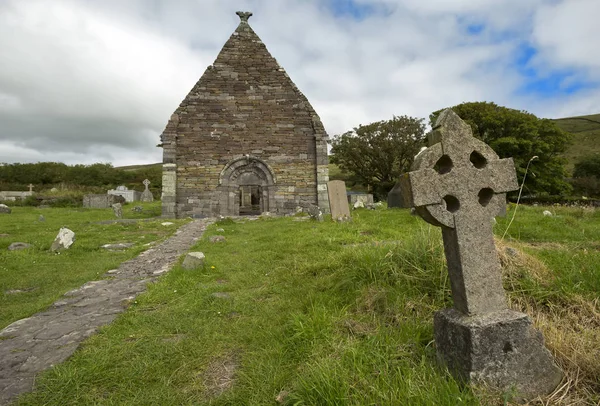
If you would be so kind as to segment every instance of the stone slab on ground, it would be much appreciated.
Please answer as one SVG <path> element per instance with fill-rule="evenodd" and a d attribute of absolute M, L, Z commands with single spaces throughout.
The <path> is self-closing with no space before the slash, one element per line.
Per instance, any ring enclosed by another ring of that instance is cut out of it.
<path fill-rule="evenodd" d="M 182 262 L 182 267 L 187 270 L 191 270 L 204 267 L 205 256 L 203 252 L 189 252 L 184 259 L 183 264 Z"/>
<path fill-rule="evenodd" d="M 9 245 L 8 250 L 11 251 L 27 249 L 32 247 L 32 245 L 28 243 L 20 242 L 14 242 Z"/>
<path fill-rule="evenodd" d="M 75 233 L 71 230 L 67 228 L 61 228 L 57 236 L 53 242 L 51 246 L 50 250 L 54 252 L 69 248 L 75 241 Z"/>
<path fill-rule="evenodd" d="M 145 290 L 147 284 L 154 281 L 159 275 L 168 271 L 182 254 L 188 250 L 214 220 L 206 219 L 189 223 L 183 226 L 170 238 L 158 245 L 142 253 L 137 257 L 121 264 L 116 272 L 106 273 L 111 278 L 88 282 L 79 288 L 68 292 L 46 310 L 28 318 L 16 321 L 0 331 L 0 405 L 6 404 L 20 394 L 33 389 L 36 375 L 40 372 L 66 360 L 77 348 L 82 341 L 97 331 L 98 328 L 111 322 L 126 309 L 126 304 Z"/>
<path fill-rule="evenodd" d="M 112 244 L 105 244 L 100 247 L 102 248 L 111 251 L 124 250 L 129 248 L 135 245 L 134 243 L 114 243 Z"/>

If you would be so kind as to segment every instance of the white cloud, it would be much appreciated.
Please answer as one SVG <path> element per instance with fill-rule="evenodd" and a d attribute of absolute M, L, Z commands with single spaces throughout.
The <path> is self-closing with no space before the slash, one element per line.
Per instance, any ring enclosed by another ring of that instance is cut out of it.
<path fill-rule="evenodd" d="M 600 0 L 570 0 L 546 5 L 539 10 L 534 21 L 533 38 L 542 50 L 542 58 L 553 62 L 555 66 L 570 68 L 580 68 L 589 69 L 589 73 L 600 80 L 600 52 L 598 52 L 598 38 L 600 38 L 600 28 L 597 19 L 600 14 Z"/>
<path fill-rule="evenodd" d="M 558 69 L 573 71 L 572 84 L 597 75 L 600 58 L 593 48 L 598 32 L 593 20 L 600 6 L 598 0 L 434 0 L 354 0 L 358 3 L 380 6 L 375 13 L 357 22 L 349 16 L 335 17 L 321 0 L 244 0 L 233 3 L 220 0 L 185 1 L 105 0 L 101 2 L 78 0 L 6 0 L 0 4 L 0 142 L 0 161 L 16 162 L 49 160 L 73 163 L 112 162 L 117 165 L 161 161 L 160 150 L 154 147 L 172 112 L 213 60 L 239 21 L 233 12 L 250 8 L 255 14 L 249 21 L 268 48 L 312 103 L 332 136 L 361 124 L 405 114 L 426 118 L 431 111 L 466 101 L 485 100 L 551 117 L 600 112 L 600 91 L 594 87 L 569 95 L 544 96 L 517 92 L 527 81 L 515 66 L 514 53 L 523 44 L 534 44 L 540 51 L 529 63 L 542 74 L 550 74 Z M 482 27 L 478 35 L 467 35 L 469 25 Z"/>

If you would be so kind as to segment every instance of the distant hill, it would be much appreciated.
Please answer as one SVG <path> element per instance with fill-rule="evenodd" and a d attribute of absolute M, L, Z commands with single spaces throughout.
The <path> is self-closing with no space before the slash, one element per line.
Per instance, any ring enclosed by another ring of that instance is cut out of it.
<path fill-rule="evenodd" d="M 116 167 L 116 169 L 120 169 L 126 171 L 133 171 L 141 169 L 148 169 L 160 167 L 162 166 L 162 163 L 155 163 L 151 164 L 133 165 Z"/>
<path fill-rule="evenodd" d="M 583 157 L 594 154 L 600 154 L 600 114 L 572 117 L 556 119 L 552 120 L 563 130 L 573 134 L 573 144 L 564 155 L 568 162 L 568 170 L 571 172 L 576 162 Z"/>

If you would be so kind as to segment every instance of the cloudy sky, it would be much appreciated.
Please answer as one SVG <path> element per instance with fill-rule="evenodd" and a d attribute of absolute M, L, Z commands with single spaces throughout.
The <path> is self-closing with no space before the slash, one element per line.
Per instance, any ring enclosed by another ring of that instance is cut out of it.
<path fill-rule="evenodd" d="M 239 22 L 235 10 L 248 10 L 254 13 L 249 23 L 316 109 L 331 136 L 360 125 L 402 114 L 426 118 L 432 111 L 466 101 L 491 101 L 549 118 L 600 113 L 599 0 L 0 0 L 0 163 L 54 161 L 72 164 L 106 162 L 121 165 L 161 162 L 163 152 L 156 145 L 169 117 L 217 54 Z"/>

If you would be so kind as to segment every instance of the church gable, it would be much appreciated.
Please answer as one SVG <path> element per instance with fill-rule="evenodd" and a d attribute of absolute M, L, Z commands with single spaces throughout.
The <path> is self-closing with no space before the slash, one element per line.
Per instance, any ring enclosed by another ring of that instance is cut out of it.
<path fill-rule="evenodd" d="M 316 112 L 273 57 L 247 22 L 247 14 L 239 13 L 242 20 L 213 63 L 205 72 L 172 116 L 162 136 L 164 152 L 164 181 L 171 182 L 163 203 L 163 214 L 181 216 L 189 214 L 208 215 L 224 214 L 237 215 L 244 203 L 239 181 L 231 180 L 224 181 L 219 177 L 225 167 L 242 158 L 257 164 L 248 166 L 248 172 L 257 167 L 268 168 L 269 173 L 261 172 L 241 177 L 260 189 L 246 188 L 261 195 L 253 199 L 261 201 L 257 210 L 285 213 L 293 211 L 298 206 L 319 205 L 326 210 L 327 154 L 327 135 Z M 273 179 L 272 184 L 259 184 L 258 179 Z"/>

